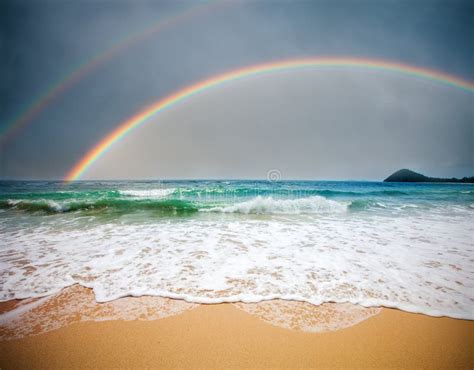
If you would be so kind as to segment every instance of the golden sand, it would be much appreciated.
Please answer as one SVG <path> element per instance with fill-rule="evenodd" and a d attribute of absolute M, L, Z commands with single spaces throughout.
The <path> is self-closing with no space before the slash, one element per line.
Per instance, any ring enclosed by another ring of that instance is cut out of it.
<path fill-rule="evenodd" d="M 226 304 L 210 305 L 196 305 L 155 297 L 129 298 L 121 303 L 95 304 L 90 302 L 91 293 L 78 288 L 29 311 L 28 318 L 53 317 L 65 324 L 47 331 L 39 319 L 35 330 L 24 332 L 33 321 L 23 323 L 22 339 L 4 340 L 0 343 L 0 368 L 103 367 L 199 367 L 212 368 L 235 367 L 349 367 L 474 368 L 474 321 L 436 318 L 389 309 L 378 310 L 339 306 L 317 307 L 295 302 L 267 302 L 257 305 Z M 333 331 L 335 323 L 344 322 L 338 317 L 348 310 L 359 321 L 354 325 L 354 319 L 347 321 L 344 329 Z M 112 321 L 86 321 L 84 317 L 95 318 Z M 149 312 L 150 304 L 160 305 Z M 9 308 L 20 307 L 17 301 Z M 64 315 L 70 315 L 67 320 L 60 321 Z M 129 320 L 136 314 L 140 320 Z M 12 336 L 12 331 L 2 333 Z M 307 331 L 323 331 L 314 334 Z M 321 326 L 322 321 L 330 326 Z M 121 320 L 118 315 L 125 315 Z"/>
<path fill-rule="evenodd" d="M 104 303 L 97 303 L 92 290 L 78 285 L 73 286 L 63 289 L 60 293 L 39 299 L 29 299 L 12 301 L 0 304 L 0 310 L 3 306 L 5 315 L 0 315 L 0 340 L 18 339 L 51 331 L 76 323 L 89 321 L 132 320 L 155 320 L 179 314 L 185 311 L 198 307 L 198 305 L 179 300 L 148 296 L 138 297 L 126 297 Z M 324 332 L 338 330 L 352 326 L 379 313 L 381 308 L 365 308 L 359 305 L 326 303 L 318 306 L 303 302 L 280 300 L 273 300 L 252 304 L 238 303 L 232 304 L 237 308 L 257 317 L 266 322 L 283 328 L 308 332 Z"/>

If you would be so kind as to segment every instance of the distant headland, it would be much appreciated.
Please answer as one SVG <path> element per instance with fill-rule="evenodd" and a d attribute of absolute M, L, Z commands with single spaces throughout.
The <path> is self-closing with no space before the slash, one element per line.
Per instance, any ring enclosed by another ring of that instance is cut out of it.
<path fill-rule="evenodd" d="M 452 178 L 438 178 L 428 177 L 419 173 L 412 171 L 408 169 L 402 169 L 395 172 L 384 180 L 384 182 L 425 182 L 448 183 L 474 183 L 474 177 L 463 177 L 462 179 Z"/>

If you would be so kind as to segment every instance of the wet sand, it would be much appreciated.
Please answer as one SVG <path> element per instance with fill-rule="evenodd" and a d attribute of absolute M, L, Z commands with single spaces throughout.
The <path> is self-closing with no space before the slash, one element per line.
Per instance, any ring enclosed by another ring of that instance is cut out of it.
<path fill-rule="evenodd" d="M 213 368 L 236 367 L 375 367 L 474 368 L 474 321 L 437 318 L 390 309 L 384 309 L 378 314 L 353 326 L 340 330 L 321 333 L 310 333 L 298 330 L 291 330 L 275 326 L 230 304 L 213 305 L 202 305 L 158 320 L 130 321 L 117 320 L 98 322 L 78 322 L 43 334 L 0 342 L 0 365 L 1 369 L 16 368 L 86 367 L 198 367 Z"/>

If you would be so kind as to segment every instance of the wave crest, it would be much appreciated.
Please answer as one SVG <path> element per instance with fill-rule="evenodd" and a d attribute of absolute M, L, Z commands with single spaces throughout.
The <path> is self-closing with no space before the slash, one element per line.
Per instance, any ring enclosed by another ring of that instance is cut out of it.
<path fill-rule="evenodd" d="M 160 189 L 138 190 L 121 190 L 118 192 L 122 195 L 135 197 L 142 198 L 152 199 L 157 198 L 164 198 L 174 193 L 176 189 L 174 188 L 168 188 L 164 189 Z"/>
<path fill-rule="evenodd" d="M 213 207 L 208 209 L 202 209 L 202 211 L 228 213 L 257 214 L 291 214 L 314 213 L 330 213 L 334 212 L 341 213 L 346 211 L 348 205 L 346 204 L 330 200 L 320 196 L 316 196 L 298 199 L 275 199 L 272 197 L 263 197 L 259 196 L 250 200 L 228 206 Z"/>
<path fill-rule="evenodd" d="M 117 199 L 103 199 L 101 200 L 85 202 L 81 201 L 61 202 L 57 202 L 50 200 L 37 200 L 33 201 L 21 200 L 14 200 L 0 201 L 0 209 L 7 209 L 18 210 L 31 213 L 44 213 L 49 214 L 64 213 L 82 211 L 89 211 L 94 212 L 107 210 L 108 211 L 124 214 L 136 211 L 141 211 L 145 210 L 167 215 L 192 213 L 199 211 L 194 203 L 175 199 L 152 200 L 146 199 L 137 200 Z"/>

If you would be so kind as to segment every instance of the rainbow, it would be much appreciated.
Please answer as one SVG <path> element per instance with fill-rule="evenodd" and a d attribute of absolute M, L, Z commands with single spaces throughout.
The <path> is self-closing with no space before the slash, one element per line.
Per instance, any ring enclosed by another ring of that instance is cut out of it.
<path fill-rule="evenodd" d="M 194 6 L 191 8 L 157 22 L 138 33 L 132 35 L 120 40 L 104 51 L 81 64 L 51 86 L 42 94 L 31 103 L 26 108 L 0 129 L 0 146 L 6 143 L 37 116 L 58 97 L 85 77 L 100 66 L 131 46 L 155 34 L 159 31 L 196 16 L 215 8 L 218 5 L 228 4 L 230 2 L 226 0 L 221 2 L 212 1 Z"/>
<path fill-rule="evenodd" d="M 215 76 L 187 87 L 172 94 L 146 108 L 118 125 L 118 127 L 97 143 L 69 172 L 64 181 L 71 181 L 78 180 L 92 164 L 98 160 L 110 147 L 124 137 L 132 130 L 149 121 L 151 117 L 166 109 L 199 93 L 223 84 L 252 76 L 272 73 L 277 71 L 313 67 L 342 67 L 359 68 L 401 73 L 406 75 L 429 80 L 465 90 L 469 92 L 474 92 L 474 83 L 439 71 L 383 60 L 347 58 L 307 58 L 301 59 L 288 60 L 255 65 L 235 70 Z"/>

